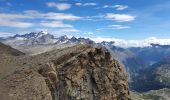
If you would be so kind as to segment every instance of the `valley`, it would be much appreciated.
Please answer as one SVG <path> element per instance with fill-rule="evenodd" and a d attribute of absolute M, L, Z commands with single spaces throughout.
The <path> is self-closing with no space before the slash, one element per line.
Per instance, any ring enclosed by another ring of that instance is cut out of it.
<path fill-rule="evenodd" d="M 170 0 L 0 0 L 0 100 L 170 100 Z"/>
<path fill-rule="evenodd" d="M 132 91 L 131 93 L 132 99 L 136 100 L 167 100 L 170 98 L 169 94 L 170 82 L 169 83 L 170 77 L 170 59 L 169 61 L 170 53 L 170 46 L 168 45 L 163 45 L 155 44 L 151 43 L 150 46 L 142 47 L 127 47 L 129 48 L 114 45 L 114 41 L 108 42 L 102 41 L 104 42 L 97 43 L 92 40 L 84 38 L 75 38 L 77 37 L 68 38 L 67 36 L 55 37 L 49 33 L 45 33 L 42 31 L 40 32 L 32 32 L 28 34 L 21 35 L 17 35 L 10 37 L 1 40 L 4 44 L 9 45 L 14 48 L 19 50 L 24 53 L 14 53 L 15 58 L 9 54 L 1 57 L 9 57 L 7 58 L 1 58 L 2 60 L 1 69 L 2 68 L 6 68 L 0 72 L 1 76 L 2 77 L 8 75 L 7 72 L 9 69 L 13 72 L 17 68 L 20 68 L 16 66 L 28 66 L 32 68 L 36 65 L 37 66 L 41 65 L 40 62 L 47 63 L 49 62 L 49 59 L 59 59 L 55 57 L 61 57 L 62 53 L 58 53 L 59 52 L 71 52 L 74 51 L 78 52 L 82 52 L 81 49 L 79 50 L 77 46 L 78 45 L 88 45 L 95 48 L 96 47 L 103 47 L 107 48 L 113 58 L 117 60 L 124 69 L 127 75 L 129 86 L 130 91 Z M 16 62 L 14 63 L 9 63 L 9 65 L 4 65 L 3 63 L 7 63 L 5 59 L 9 59 L 10 61 L 8 62 Z M 1 49 L 1 53 L 8 50 Z M 9 68 L 7 67 L 12 65 L 13 66 L 13 70 L 12 70 L 10 66 Z M 57 55 L 55 54 L 56 52 L 58 56 L 53 56 L 51 55 Z M 69 47 L 73 49 L 70 51 L 69 50 Z M 17 58 L 16 54 L 20 56 Z M 3 47 L 3 43 L 1 47 L 2 49 Z M 21 59 L 19 61 L 15 59 Z M 28 61 L 31 64 L 27 64 Z M 61 51 L 63 50 L 67 50 L 65 51 Z M 89 47 L 84 47 L 87 48 Z M 4 62 L 3 59 L 5 60 Z M 38 62 L 33 62 L 36 61 Z M 60 63 L 62 62 L 57 62 Z M 158 99 L 153 99 L 156 98 Z"/>

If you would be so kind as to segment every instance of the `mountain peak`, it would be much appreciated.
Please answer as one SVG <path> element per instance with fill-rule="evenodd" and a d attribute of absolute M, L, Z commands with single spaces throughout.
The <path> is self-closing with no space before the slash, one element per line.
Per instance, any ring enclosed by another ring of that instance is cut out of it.
<path fill-rule="evenodd" d="M 45 34 L 43 35 L 49 34 L 48 31 L 40 31 L 39 33 Z"/>
<path fill-rule="evenodd" d="M 22 35 L 18 34 L 17 34 L 10 38 L 15 38 L 13 39 L 18 38 L 27 38 L 25 39 L 34 38 L 41 37 L 45 35 L 50 34 L 46 31 L 42 31 L 38 32 L 32 32 L 25 34 L 20 34 Z"/>
<path fill-rule="evenodd" d="M 67 35 L 63 35 L 65 36 L 62 36 L 59 38 L 68 39 Z"/>

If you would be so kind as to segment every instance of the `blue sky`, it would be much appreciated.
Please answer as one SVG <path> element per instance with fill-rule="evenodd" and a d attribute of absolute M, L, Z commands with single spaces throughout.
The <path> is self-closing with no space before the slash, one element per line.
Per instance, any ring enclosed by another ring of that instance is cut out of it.
<path fill-rule="evenodd" d="M 170 38 L 170 0 L 0 0 L 0 37 L 5 36 L 13 35 L 17 33 L 18 34 L 22 34 L 27 33 L 33 31 L 37 31 L 46 30 L 56 36 L 64 35 L 65 34 L 69 36 L 86 37 L 95 38 L 99 37 L 106 38 L 110 38 L 133 39 L 142 39 L 150 37 L 165 38 Z"/>

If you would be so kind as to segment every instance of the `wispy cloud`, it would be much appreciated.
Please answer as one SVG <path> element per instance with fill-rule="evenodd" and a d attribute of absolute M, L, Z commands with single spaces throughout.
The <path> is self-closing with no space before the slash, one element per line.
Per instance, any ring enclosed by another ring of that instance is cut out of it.
<path fill-rule="evenodd" d="M 75 3 L 76 6 L 96 6 L 98 4 L 96 3 Z"/>
<path fill-rule="evenodd" d="M 14 27 L 23 28 L 27 28 L 33 26 L 33 24 L 32 23 L 24 22 L 17 20 L 1 19 L 0 20 L 0 26 Z"/>
<path fill-rule="evenodd" d="M 89 35 L 93 35 L 95 33 L 91 32 L 85 32 L 82 34 Z"/>
<path fill-rule="evenodd" d="M 0 13 L 0 19 L 19 19 L 23 18 L 21 19 L 28 18 L 33 18 L 31 16 L 20 14 L 10 13 L 12 14 L 8 13 Z"/>
<path fill-rule="evenodd" d="M 105 13 L 107 14 L 102 14 L 94 16 L 85 16 L 81 19 L 83 20 L 96 21 L 106 20 L 110 20 L 118 22 L 128 22 L 132 21 L 136 19 L 136 16 L 129 14 L 123 14 L 109 13 Z"/>
<path fill-rule="evenodd" d="M 0 13 L 0 26 L 15 27 L 22 28 L 26 28 L 31 27 L 35 24 L 33 20 L 41 20 L 39 21 L 41 22 L 37 23 L 38 25 L 40 23 L 42 24 L 40 25 L 55 27 L 73 27 L 70 25 L 62 23 L 63 20 L 72 21 L 76 20 L 80 20 L 82 18 L 77 16 L 76 16 L 72 14 L 58 13 L 53 12 L 43 13 L 37 11 L 31 10 L 27 10 L 29 11 L 25 11 L 20 14 L 16 13 Z M 43 21 L 45 22 L 43 23 L 41 23 Z"/>
<path fill-rule="evenodd" d="M 108 26 L 103 28 L 99 28 L 95 30 L 97 31 L 110 29 L 115 30 L 119 30 L 126 29 L 130 28 L 130 26 L 118 25 L 110 25 Z"/>
<path fill-rule="evenodd" d="M 117 30 L 121 29 L 125 29 L 130 28 L 129 26 L 117 25 L 109 25 L 108 28 L 115 29 L 119 29 Z"/>
<path fill-rule="evenodd" d="M 84 3 L 83 6 L 96 6 L 98 4 L 96 3 Z"/>
<path fill-rule="evenodd" d="M 127 14 L 119 14 L 109 13 L 96 16 L 86 16 L 82 17 L 76 16 L 72 14 L 64 13 L 60 13 L 50 12 L 44 13 L 34 10 L 28 10 L 21 13 L 22 14 L 14 13 L 0 13 L 0 26 L 16 27 L 21 28 L 25 28 L 34 26 L 34 24 L 39 25 L 40 25 L 53 28 L 69 27 L 70 28 L 74 26 L 67 24 L 63 23 L 63 21 L 67 21 L 84 20 L 111 20 L 119 22 L 127 22 L 135 20 L 135 16 L 134 16 Z M 114 25 L 109 27 L 111 29 L 123 29 L 128 28 L 130 27 L 118 25 Z M 33 19 L 34 20 L 39 20 L 39 22 L 34 23 Z"/>
<path fill-rule="evenodd" d="M 51 22 L 42 22 L 40 23 L 42 26 L 54 28 L 72 28 L 74 26 L 67 24 L 62 23 L 64 22 L 58 21 L 53 21 Z"/>
<path fill-rule="evenodd" d="M 33 10 L 27 10 L 20 14 L 14 13 L 0 13 L 0 19 L 37 19 L 41 18 L 45 19 L 58 20 L 77 20 L 81 19 L 81 17 L 73 15 L 73 14 L 58 13 L 53 12 L 43 13 Z"/>
<path fill-rule="evenodd" d="M 117 10 L 123 10 L 128 8 L 128 6 L 126 5 L 112 5 L 114 6 L 110 5 L 104 5 L 103 8 L 115 8 Z"/>
<path fill-rule="evenodd" d="M 34 24 L 27 22 L 25 22 L 19 19 L 30 18 L 29 16 L 20 15 L 16 14 L 12 14 L 0 13 L 0 26 L 16 27 L 21 28 L 25 28 L 30 27 Z"/>
<path fill-rule="evenodd" d="M 120 22 L 127 22 L 135 20 L 136 17 L 132 15 L 128 14 L 119 14 L 111 13 L 107 13 L 105 17 L 106 19 L 111 20 L 117 21 Z"/>
<path fill-rule="evenodd" d="M 75 3 L 76 6 L 81 6 L 83 4 L 81 3 Z"/>
<path fill-rule="evenodd" d="M 48 29 L 48 33 L 49 32 L 56 36 L 57 37 L 63 35 L 68 35 L 66 36 L 71 37 L 75 35 L 76 34 L 80 33 L 81 31 L 75 28 L 63 28 L 61 29 Z"/>
<path fill-rule="evenodd" d="M 58 13 L 53 12 L 43 13 L 37 11 L 31 10 L 27 10 L 29 11 L 25 11 L 24 14 L 28 16 L 30 16 L 34 18 L 41 18 L 45 19 L 58 20 L 78 20 L 82 18 L 77 16 L 76 16 L 72 14 Z"/>
<path fill-rule="evenodd" d="M 0 30 L 0 37 L 6 37 L 11 36 L 12 32 L 1 32 Z"/>
<path fill-rule="evenodd" d="M 80 30 L 73 28 L 62 28 L 64 29 L 60 29 L 53 31 L 55 34 L 66 34 L 75 33 L 79 33 L 80 31 Z"/>
<path fill-rule="evenodd" d="M 114 8 L 115 6 L 116 10 L 123 10 L 128 8 L 128 6 L 126 5 L 115 5 Z"/>
<path fill-rule="evenodd" d="M 105 15 L 103 13 L 102 15 L 90 16 L 85 16 L 83 20 L 95 21 L 102 20 L 104 19 Z"/>
<path fill-rule="evenodd" d="M 66 10 L 72 7 L 70 6 L 72 5 L 65 3 L 58 3 L 52 2 L 48 2 L 47 5 L 49 7 L 53 7 L 61 11 Z"/>
<path fill-rule="evenodd" d="M 113 38 L 100 37 L 95 37 L 97 38 L 91 38 L 92 40 L 98 43 L 100 42 L 107 41 L 108 42 L 116 40 Z"/>

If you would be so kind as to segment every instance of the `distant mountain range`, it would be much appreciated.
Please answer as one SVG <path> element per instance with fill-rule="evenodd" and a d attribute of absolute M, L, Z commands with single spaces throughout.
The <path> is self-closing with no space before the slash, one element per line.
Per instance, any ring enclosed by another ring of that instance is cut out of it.
<path fill-rule="evenodd" d="M 32 32 L 25 34 L 21 35 L 17 34 L 13 36 L 4 38 L 2 37 L 0 37 L 0 41 L 2 41 L 8 44 L 19 46 L 27 46 L 36 45 L 51 44 L 55 44 L 72 43 L 83 43 L 92 44 L 96 42 L 94 41 L 88 38 L 77 38 L 73 36 L 74 37 L 68 38 L 66 35 L 62 36 L 56 37 L 53 35 L 45 31 L 41 31 L 39 32 Z M 97 42 L 98 43 L 99 43 L 110 46 L 114 45 L 114 46 L 122 48 L 132 48 L 132 47 L 136 48 L 153 47 L 151 46 L 158 47 L 163 46 L 165 47 L 170 45 L 170 39 L 158 39 L 153 37 L 151 38 L 150 38 L 142 40 L 132 40 L 114 39 L 113 37 L 112 41 L 105 41 Z M 98 41 L 97 39 L 96 41 Z"/>
<path fill-rule="evenodd" d="M 5 38 L 6 39 L 1 38 L 1 41 L 4 43 L 15 47 L 16 46 L 31 46 L 38 45 L 53 44 L 64 44 L 79 43 L 83 43 L 81 44 L 85 43 L 88 44 L 95 43 L 92 40 L 83 38 L 77 38 L 73 36 L 72 38 L 68 38 L 66 35 L 58 37 L 54 37 L 54 36 L 46 32 L 42 31 L 38 32 L 32 32 L 27 34 L 21 35 L 17 34 L 13 36 Z"/>
<path fill-rule="evenodd" d="M 97 43 L 94 41 L 90 39 L 86 38 L 78 38 L 74 37 L 68 38 L 66 35 L 58 37 L 55 37 L 47 32 L 39 31 L 41 32 L 32 32 L 27 34 L 21 35 L 17 35 L 19 34 L 10 37 L 4 38 L 0 38 L 0 41 L 17 49 L 25 53 L 33 54 L 37 54 L 51 50 L 64 47 L 67 47 L 78 44 L 87 44 L 93 46 L 104 46 L 111 52 L 112 56 L 116 59 L 125 67 L 126 71 L 129 75 L 129 78 L 130 88 L 138 91 L 145 91 L 145 89 L 141 90 L 137 87 L 139 87 L 136 82 L 140 82 L 136 79 L 139 79 L 139 77 L 144 77 L 141 75 L 148 75 L 147 73 L 152 67 L 155 64 L 165 59 L 170 57 L 170 45 L 168 45 L 169 41 L 167 40 L 159 40 L 155 38 L 145 39 L 147 40 L 133 41 L 128 41 L 118 40 L 107 42 L 105 41 Z M 148 89 L 150 88 L 146 89 L 146 90 L 150 90 Z"/>

